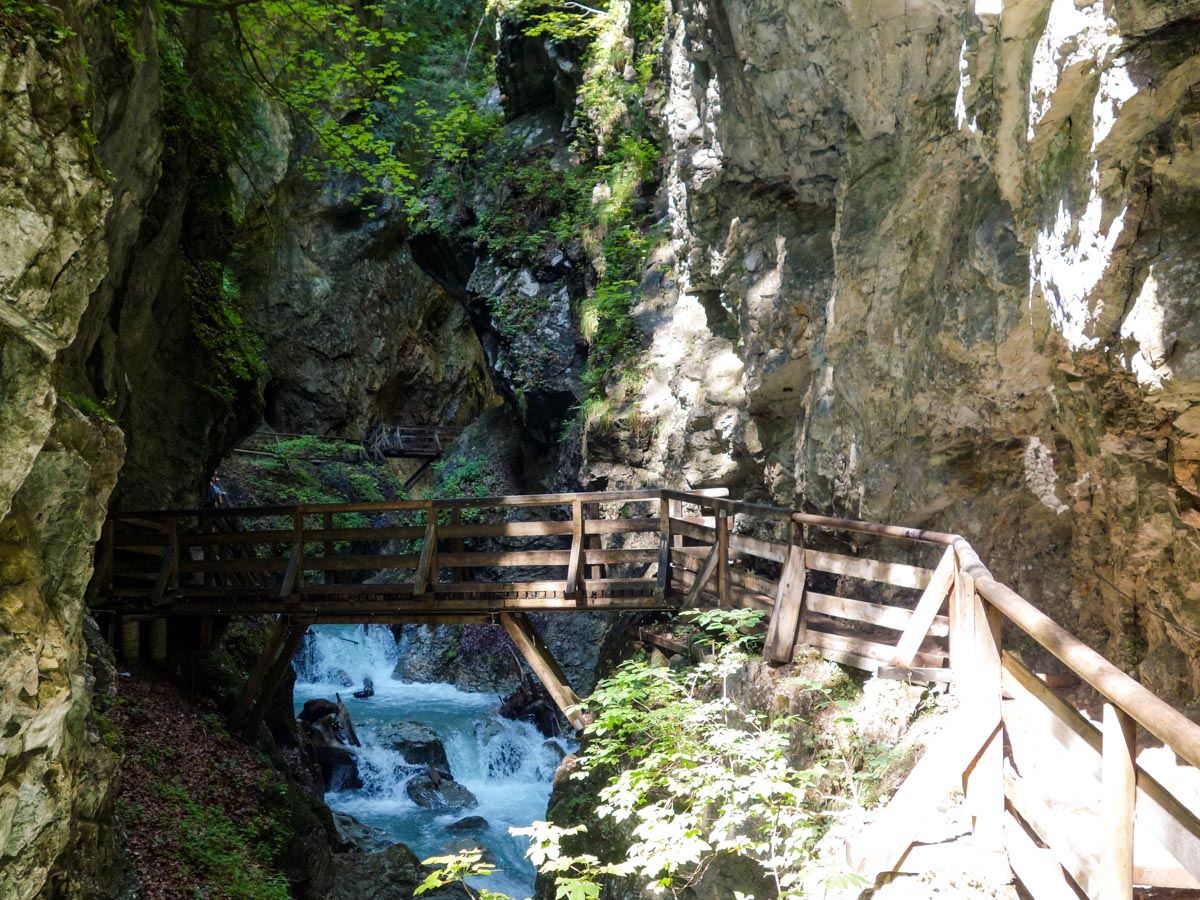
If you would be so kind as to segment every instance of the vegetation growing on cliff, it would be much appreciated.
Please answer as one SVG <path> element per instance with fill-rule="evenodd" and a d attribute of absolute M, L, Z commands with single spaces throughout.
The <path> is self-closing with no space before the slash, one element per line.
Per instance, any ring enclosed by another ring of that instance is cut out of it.
<path fill-rule="evenodd" d="M 514 267 L 543 265 L 556 254 L 587 263 L 582 301 L 575 313 L 590 350 L 584 381 L 590 403 L 600 399 L 611 384 L 636 374 L 624 369 L 639 341 L 631 316 L 648 254 L 653 245 L 653 196 L 660 151 L 658 128 L 645 106 L 653 67 L 662 41 L 665 7 L 661 0 L 617 0 L 597 7 L 577 5 L 548 7 L 530 2 L 499 3 L 502 14 L 521 24 L 527 35 L 552 41 L 564 56 L 583 58 L 572 134 L 566 156 L 550 144 L 529 147 L 521 128 L 504 128 L 494 106 L 460 103 L 451 128 L 434 129 L 433 162 L 419 198 L 412 206 L 416 228 L 470 239 L 478 252 Z M 546 309 L 545 299 L 518 294 L 488 298 L 493 320 L 501 334 L 510 338 L 528 329 Z"/>

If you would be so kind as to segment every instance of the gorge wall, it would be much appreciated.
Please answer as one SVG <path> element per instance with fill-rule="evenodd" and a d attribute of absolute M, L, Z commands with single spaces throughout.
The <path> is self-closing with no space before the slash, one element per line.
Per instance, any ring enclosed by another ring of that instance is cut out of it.
<path fill-rule="evenodd" d="M 123 507 L 191 505 L 218 456 L 263 416 L 282 429 L 359 431 L 375 421 L 469 422 L 501 396 L 538 445 L 533 481 L 557 486 L 726 485 L 739 495 L 824 512 L 963 532 L 998 576 L 1191 713 L 1199 689 L 1200 421 L 1194 246 L 1200 231 L 1200 1 L 977 0 L 973 8 L 933 2 L 674 1 L 641 108 L 665 146 L 655 182 L 639 185 L 638 215 L 659 215 L 666 234 L 641 274 L 633 316 L 640 342 L 579 428 L 561 420 L 584 396 L 585 300 L 595 286 L 588 235 L 568 234 L 521 261 L 457 236 L 413 239 L 402 206 L 387 202 L 365 217 L 348 182 L 307 183 L 296 170 L 303 143 L 282 114 L 255 98 L 257 137 L 236 160 L 188 152 L 206 146 L 171 116 L 181 75 L 203 73 L 212 25 L 198 18 L 163 45 L 163 9 L 146 2 L 117 24 L 96 2 L 66 4 L 67 38 L 0 15 L 0 646 L 0 894 L 33 897 L 50 881 L 63 896 L 86 891 L 61 862 L 89 852 L 72 840 L 72 820 L 99 847 L 113 763 L 91 710 L 83 596 L 111 492 Z M 581 60 L 550 40 L 508 37 L 503 86 L 510 138 L 558 172 L 574 163 L 569 127 Z M 206 326 L 242 324 L 258 363 L 226 372 Z M 530 202 L 512 185 L 486 202 Z M 627 58 L 621 81 L 639 77 Z"/>
<path fill-rule="evenodd" d="M 117 761 L 104 691 L 94 688 L 107 649 L 86 615 L 85 593 L 93 570 L 93 548 L 110 505 L 126 509 L 194 506 L 217 459 L 267 412 L 276 427 L 363 432 L 370 421 L 467 421 L 494 402 L 478 342 L 463 313 L 410 261 L 401 211 L 393 206 L 369 221 L 348 207 L 353 185 L 308 183 L 297 170 L 301 141 L 259 97 L 244 98 L 261 116 L 257 140 L 244 142 L 245 159 L 221 156 L 220 135 L 197 130 L 196 96 L 184 96 L 214 70 L 214 18 L 144 3 L 102 4 L 81 0 L 58 11 L 22 2 L 0 9 L 0 490 L 0 896 L 109 897 L 112 799 Z"/>
<path fill-rule="evenodd" d="M 953 530 L 968 536 L 995 573 L 1160 691 L 1186 705 L 1200 689 L 1197 509 L 1196 237 L 1200 218 L 1197 82 L 1200 77 L 1200 7 L 1193 3 L 976 2 L 973 9 L 938 3 L 680 2 L 668 22 L 664 123 L 670 142 L 665 186 L 672 235 L 643 279 L 641 375 L 608 392 L 619 412 L 589 425 L 584 467 L 592 485 L 727 484 L 737 493 L 832 514 Z"/>

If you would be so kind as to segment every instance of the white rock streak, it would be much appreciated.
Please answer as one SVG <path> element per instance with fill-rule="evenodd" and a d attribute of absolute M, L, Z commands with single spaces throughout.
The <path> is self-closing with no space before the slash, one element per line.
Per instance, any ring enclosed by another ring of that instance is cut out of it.
<path fill-rule="evenodd" d="M 957 126 L 961 130 L 965 127 L 971 133 L 975 133 L 978 129 L 975 115 L 968 118 L 965 97 L 971 86 L 968 55 L 968 43 L 965 38 L 961 46 L 958 65 L 959 73 L 959 81 L 955 104 L 955 114 Z"/>
<path fill-rule="evenodd" d="M 1077 10 L 1073 0 L 1053 0 L 1046 26 L 1033 54 L 1029 91 L 1027 141 L 1034 141 L 1037 125 L 1043 121 L 1051 110 L 1053 99 L 1067 70 L 1079 65 L 1105 67 L 1108 59 L 1120 42 L 1117 23 L 1106 15 L 1103 0 Z"/>
<path fill-rule="evenodd" d="M 1061 200 L 1051 227 L 1039 231 L 1030 262 L 1031 279 L 1030 294 L 1032 300 L 1035 286 L 1040 286 L 1054 326 L 1073 350 L 1095 349 L 1100 339 L 1089 332 L 1103 305 L 1097 299 L 1094 309 L 1089 297 L 1105 273 L 1117 241 L 1123 230 L 1127 206 L 1114 216 L 1107 229 L 1103 229 L 1103 202 L 1098 189 L 1098 166 L 1094 163 L 1091 174 L 1092 187 L 1086 207 L 1076 219 Z"/>
<path fill-rule="evenodd" d="M 1051 451 L 1037 436 L 1030 436 L 1024 454 L 1024 468 L 1026 485 L 1042 504 L 1057 514 L 1065 513 L 1069 508 L 1057 497 L 1057 476 Z"/>
<path fill-rule="evenodd" d="M 1135 340 L 1139 349 L 1127 360 L 1140 385 L 1152 390 L 1161 389 L 1172 373 L 1166 363 L 1167 341 L 1164 335 L 1164 309 L 1158 300 L 1158 284 L 1152 268 L 1144 283 L 1134 304 L 1122 324 L 1120 333 L 1123 338 Z"/>
<path fill-rule="evenodd" d="M 1099 87 L 1093 106 L 1093 135 L 1091 149 L 1094 153 L 1100 143 L 1108 136 L 1115 124 L 1117 116 L 1123 104 L 1136 94 L 1138 89 L 1130 77 L 1123 56 L 1113 60 L 1112 66 L 1102 71 L 1099 78 Z"/>

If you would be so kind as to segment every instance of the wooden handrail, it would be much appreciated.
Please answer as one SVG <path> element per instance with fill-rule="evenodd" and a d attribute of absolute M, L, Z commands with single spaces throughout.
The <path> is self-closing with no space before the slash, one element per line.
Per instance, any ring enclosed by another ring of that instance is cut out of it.
<path fill-rule="evenodd" d="M 1129 715 L 1140 725 L 1192 765 L 1200 768 L 1200 727 L 1160 698 L 1075 637 L 1007 586 L 988 577 L 975 580 L 977 590 L 1011 622 L 1049 651 L 1091 686 Z"/>

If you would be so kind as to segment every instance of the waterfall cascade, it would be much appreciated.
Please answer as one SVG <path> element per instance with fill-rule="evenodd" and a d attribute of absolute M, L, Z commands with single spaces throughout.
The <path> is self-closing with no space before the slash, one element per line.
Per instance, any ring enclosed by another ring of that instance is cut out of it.
<path fill-rule="evenodd" d="M 535 871 L 525 858 L 526 840 L 509 835 L 509 826 L 523 826 L 544 817 L 555 770 L 569 748 L 563 740 L 545 738 L 531 724 L 500 718 L 498 695 L 466 692 L 445 684 L 415 684 L 391 679 L 400 652 L 392 631 L 384 626 L 315 626 L 296 662 L 295 709 L 311 698 L 341 696 L 350 711 L 362 746 L 355 751 L 362 788 L 332 791 L 325 797 L 330 807 L 384 831 L 391 840 L 406 844 L 421 858 L 457 852 L 471 841 L 493 854 L 497 872 L 479 881 L 483 886 L 517 897 L 531 896 Z M 409 764 L 387 739 L 385 726 L 400 722 L 418 722 L 435 730 L 441 738 L 453 778 L 474 793 L 479 805 L 464 809 L 428 809 L 412 801 L 405 786 L 423 770 Z M 460 834 L 446 828 L 468 816 L 484 817 L 487 828 Z M 351 696 L 366 677 L 373 681 L 375 694 L 364 700 Z"/>

